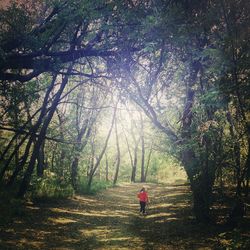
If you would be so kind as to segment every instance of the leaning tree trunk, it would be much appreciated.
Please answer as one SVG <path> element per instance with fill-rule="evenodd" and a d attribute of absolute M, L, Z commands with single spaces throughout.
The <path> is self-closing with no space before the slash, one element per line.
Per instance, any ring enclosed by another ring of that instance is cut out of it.
<path fill-rule="evenodd" d="M 17 196 L 19 197 L 23 197 L 26 192 L 30 182 L 33 171 L 35 167 L 35 162 L 38 157 L 41 146 L 45 139 L 47 129 L 54 114 L 56 110 L 58 104 L 60 100 L 61 95 L 67 84 L 68 80 L 68 75 L 72 69 L 72 65 L 67 69 L 67 74 L 63 79 L 59 89 L 52 103 L 49 111 L 47 116 L 44 121 L 37 139 L 34 145 L 33 151 L 27 168 L 20 186 Z"/>
<path fill-rule="evenodd" d="M 26 146 L 24 154 L 23 154 L 19 163 L 16 167 L 14 171 L 7 184 L 7 186 L 9 186 L 13 184 L 15 179 L 19 173 L 23 168 L 27 160 L 29 155 L 30 149 L 36 138 L 36 134 L 43 121 L 44 117 L 45 117 L 48 110 L 48 108 L 47 108 L 49 96 L 55 84 L 56 78 L 56 76 L 53 76 L 52 81 L 46 92 L 41 109 L 40 110 L 40 114 L 38 119 L 36 123 L 32 127 L 30 130 L 30 136 Z M 6 170 L 12 159 L 12 155 L 14 155 L 15 150 L 18 150 L 22 145 L 28 137 L 28 133 L 20 142 L 12 154 L 9 158 L 1 174 L 1 176 L 3 175 Z M 34 113 L 37 114 L 37 113 L 38 112 Z M 31 116 L 34 117 L 34 116 L 35 115 Z"/>
<path fill-rule="evenodd" d="M 7 153 L 8 153 L 11 148 L 13 143 L 22 135 L 22 131 L 28 126 L 26 125 L 30 125 L 31 128 L 32 126 L 31 121 L 37 114 L 41 109 L 39 109 L 31 116 L 30 116 L 28 120 L 16 131 L 14 136 L 11 139 L 6 147 L 2 153 L 0 157 L 0 162 L 4 161 L 4 158 Z M 19 150 L 19 149 L 22 145 L 29 135 L 28 132 L 15 147 L 15 150 Z M 14 156 L 13 156 L 10 159 L 11 161 Z"/>
<path fill-rule="evenodd" d="M 19 150 L 21 146 L 25 141 L 28 137 L 28 133 L 27 135 L 25 135 L 15 148 L 13 152 L 11 154 L 8 159 L 5 163 L 2 169 L 1 168 L 0 176 L 0 180 L 2 180 L 5 174 L 5 173 L 9 166 L 12 161 L 13 158 Z"/>
<path fill-rule="evenodd" d="M 16 166 L 14 171 L 13 172 L 6 185 L 8 187 L 12 186 L 15 180 L 19 173 L 23 168 L 28 158 L 31 146 L 32 146 L 33 140 L 34 139 L 30 138 L 26 146 L 25 151 L 20 161 Z"/>

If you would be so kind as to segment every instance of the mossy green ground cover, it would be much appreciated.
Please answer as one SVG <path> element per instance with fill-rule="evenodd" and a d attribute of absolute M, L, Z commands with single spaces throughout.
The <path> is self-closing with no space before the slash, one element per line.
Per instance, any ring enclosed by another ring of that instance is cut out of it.
<path fill-rule="evenodd" d="M 187 186 L 168 186 L 153 184 L 147 184 L 151 201 L 147 216 L 140 216 L 138 210 L 137 192 L 141 188 L 141 184 L 124 184 L 114 188 L 110 188 L 95 195 L 76 196 L 69 199 L 30 202 L 23 204 L 16 203 L 22 207 L 12 214 L 12 218 L 1 222 L 0 237 L 0 249 L 78 249 L 201 249 L 250 249 L 249 235 L 250 237 L 249 217 L 246 217 L 238 229 L 229 229 L 221 224 L 205 226 L 196 223 L 192 215 L 191 206 L 191 194 Z"/>

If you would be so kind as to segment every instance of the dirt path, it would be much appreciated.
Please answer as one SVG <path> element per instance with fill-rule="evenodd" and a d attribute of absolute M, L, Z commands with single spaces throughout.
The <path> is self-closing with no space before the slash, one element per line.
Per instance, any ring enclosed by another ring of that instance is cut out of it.
<path fill-rule="evenodd" d="M 205 228 L 194 223 L 190 207 L 190 193 L 187 187 L 183 186 L 164 186 L 152 184 L 147 185 L 151 198 L 151 202 L 147 216 L 140 216 L 138 212 L 138 203 L 136 194 L 142 185 L 137 184 L 126 184 L 118 187 L 106 190 L 96 196 L 76 196 L 75 198 L 67 200 L 61 200 L 56 202 L 31 204 L 26 207 L 24 214 L 15 219 L 12 224 L 6 225 L 0 232 L 0 249 L 87 249 L 179 249 L 217 249 L 218 239 L 218 233 L 211 227 Z"/>

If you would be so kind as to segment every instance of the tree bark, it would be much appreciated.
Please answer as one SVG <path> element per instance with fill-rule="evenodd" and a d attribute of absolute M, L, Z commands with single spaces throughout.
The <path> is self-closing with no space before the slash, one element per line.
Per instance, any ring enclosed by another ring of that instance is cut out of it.
<path fill-rule="evenodd" d="M 134 131 L 134 127 L 136 127 L 136 124 L 134 120 L 132 118 L 131 123 L 131 129 L 130 129 L 134 144 L 134 157 L 133 157 L 134 159 L 132 167 L 131 180 L 131 182 L 136 182 L 136 175 L 138 159 L 138 149 L 140 140 L 140 136 L 139 138 L 136 138 Z"/>
<path fill-rule="evenodd" d="M 106 177 L 105 179 L 108 183 L 109 179 L 109 164 L 107 156 L 107 154 L 105 154 L 105 171 L 106 169 L 105 173 L 105 177 Z"/>
<path fill-rule="evenodd" d="M 234 126 L 233 122 L 232 117 L 229 111 L 228 111 L 226 115 L 229 126 L 230 134 L 233 142 L 233 150 L 234 154 L 233 156 L 235 164 L 236 180 L 236 194 L 237 196 L 241 196 L 242 186 L 241 188 L 242 183 L 241 178 L 241 172 L 242 166 L 241 168 L 240 151 L 240 144 L 234 130 Z"/>
<path fill-rule="evenodd" d="M 113 183 L 113 185 L 116 185 L 118 177 L 120 165 L 121 158 L 120 149 L 119 140 L 117 128 L 117 118 L 115 121 L 115 132 L 116 140 L 117 154 L 117 158 L 116 167 Z"/>
<path fill-rule="evenodd" d="M 68 80 L 68 76 L 66 75 L 62 80 L 59 90 L 57 92 L 51 105 L 50 111 L 44 121 L 39 134 L 36 142 L 35 142 L 33 151 L 27 168 L 20 186 L 17 196 L 19 197 L 23 197 L 26 192 L 30 182 L 33 171 L 35 166 L 35 162 L 38 156 L 40 149 L 41 145 L 45 139 L 47 129 L 54 114 L 56 110 L 58 104 L 60 100 L 61 95 L 67 84 Z M 72 69 L 72 65 L 71 64 L 66 72 L 70 73 Z"/>
<path fill-rule="evenodd" d="M 131 178 L 131 182 L 136 182 L 136 177 L 137 165 L 138 157 L 137 159 L 138 155 L 137 157 L 138 151 L 138 145 L 136 145 L 134 149 L 134 159 L 132 169 Z"/>
<path fill-rule="evenodd" d="M 197 78 L 198 73 L 200 69 L 200 65 L 199 61 L 194 61 L 190 63 L 190 72 L 189 79 L 187 83 L 186 101 L 183 113 L 182 120 L 182 133 L 181 131 L 182 144 L 184 148 L 181 155 L 181 159 L 184 166 L 186 172 L 190 181 L 193 198 L 193 210 L 197 220 L 201 222 L 208 223 L 210 220 L 210 211 L 212 191 L 213 181 L 215 170 L 215 168 L 208 171 L 208 166 L 206 162 L 204 163 L 201 160 L 197 161 L 195 153 L 193 149 L 188 146 L 188 144 L 191 139 L 191 127 L 193 116 L 192 109 L 194 102 L 195 92 L 192 88 Z M 199 164 L 204 164 L 204 168 Z"/>
<path fill-rule="evenodd" d="M 84 149 L 88 142 L 88 138 L 90 137 L 91 133 L 91 128 L 86 129 L 88 125 L 86 123 L 86 127 L 83 127 L 77 139 L 77 143 L 76 154 L 72 163 L 71 170 L 71 175 L 72 187 L 73 187 L 76 192 L 77 190 L 77 183 L 78 167 L 80 154 L 83 150 Z M 84 142 L 82 142 L 83 135 L 85 138 Z M 86 132 L 86 134 L 84 133 Z M 84 135 L 85 134 L 85 137 Z"/>
<path fill-rule="evenodd" d="M 44 158 L 45 160 L 44 154 L 44 150 L 45 142 L 43 141 L 41 146 L 39 152 L 37 160 L 37 176 L 42 177 L 44 172 L 44 164 L 45 166 Z"/>
<path fill-rule="evenodd" d="M 30 149 L 35 140 L 37 136 L 36 134 L 43 121 L 44 117 L 45 117 L 47 112 L 47 108 L 49 96 L 55 84 L 56 78 L 56 76 L 53 76 L 51 83 L 46 92 L 41 109 L 39 110 L 41 111 L 38 119 L 34 126 L 31 128 L 30 133 L 30 137 L 26 146 L 25 151 L 22 157 L 20 162 L 16 167 L 10 179 L 7 184 L 7 186 L 11 186 L 14 182 L 15 179 L 20 171 L 23 169 L 26 162 L 29 156 Z M 26 139 L 26 135 L 21 141 L 18 146 L 19 149 Z M 11 161 L 12 158 L 10 156 L 10 158 L 6 164 L 4 171 L 7 169 L 8 165 Z M 17 149 L 18 148 L 14 149 L 17 150 Z"/>
<path fill-rule="evenodd" d="M 77 183 L 78 167 L 79 159 L 80 155 L 79 155 L 82 150 L 82 139 L 87 129 L 88 125 L 88 120 L 86 120 L 84 125 L 82 127 L 78 133 L 78 135 L 76 141 L 76 145 L 74 148 L 75 155 L 71 166 L 71 178 L 72 186 L 76 192 L 77 190 Z"/>
<path fill-rule="evenodd" d="M 145 148 L 144 133 L 144 128 L 143 121 L 141 113 L 140 114 L 141 130 L 141 182 L 145 182 Z"/>
<path fill-rule="evenodd" d="M 115 106 L 112 120 L 110 128 L 108 132 L 108 134 L 105 141 L 104 146 L 95 164 L 91 170 L 89 174 L 89 178 L 87 186 L 88 190 L 92 189 L 91 188 L 92 181 L 95 173 L 100 164 L 101 161 L 106 150 L 108 144 L 109 138 L 110 138 L 114 123 L 116 115 L 117 105 L 116 103 L 116 106 Z"/>
<path fill-rule="evenodd" d="M 145 174 L 145 181 L 146 183 L 148 172 L 150 162 L 153 149 L 153 144 L 152 142 L 148 156 L 146 167 Z"/>
<path fill-rule="evenodd" d="M 123 130 L 124 132 L 126 143 L 129 155 L 131 166 L 132 171 L 131 178 L 131 182 L 135 182 L 135 177 L 132 178 L 133 174 L 133 171 L 134 163 L 132 154 L 128 140 L 128 139 L 124 130 Z"/>

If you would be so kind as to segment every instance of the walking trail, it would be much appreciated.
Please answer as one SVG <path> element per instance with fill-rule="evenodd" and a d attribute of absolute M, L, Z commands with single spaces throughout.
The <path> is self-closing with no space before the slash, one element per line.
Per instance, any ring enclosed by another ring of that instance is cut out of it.
<path fill-rule="evenodd" d="M 108 189 L 94 196 L 76 196 L 71 199 L 46 202 L 28 203 L 23 215 L 16 218 L 13 223 L 6 225 L 0 231 L 0 249 L 56 249 L 60 250 L 73 249 L 168 249 L 214 249 L 218 242 L 218 233 L 212 228 L 203 226 L 195 223 L 192 216 L 190 200 L 191 195 L 187 186 L 168 186 L 152 184 L 146 184 L 149 194 L 151 200 L 147 216 L 143 216 L 139 214 L 139 207 L 136 195 L 142 184 L 124 184 L 117 187 Z"/>

